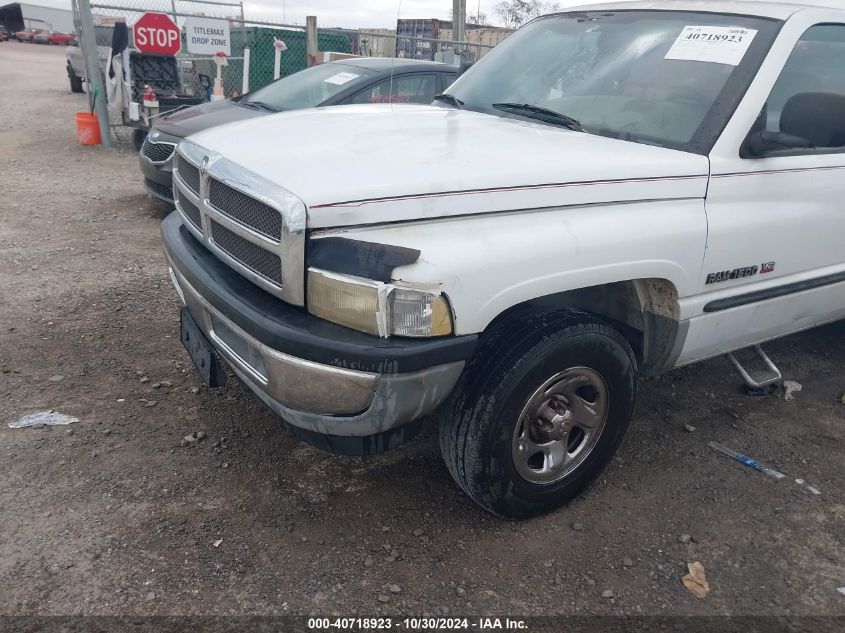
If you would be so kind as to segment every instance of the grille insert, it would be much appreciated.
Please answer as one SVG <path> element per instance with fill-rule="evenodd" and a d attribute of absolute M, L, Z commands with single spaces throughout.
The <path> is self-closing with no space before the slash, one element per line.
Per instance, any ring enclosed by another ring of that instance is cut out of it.
<path fill-rule="evenodd" d="M 282 223 L 281 214 L 275 209 L 212 178 L 209 182 L 209 203 L 218 210 L 224 213 L 240 223 L 265 236 L 278 241 L 281 239 Z"/>
<path fill-rule="evenodd" d="M 187 161 L 183 157 L 179 156 L 177 167 L 179 175 L 188 188 L 197 195 L 199 195 L 200 187 L 200 178 L 199 169 L 195 166 Z"/>
<path fill-rule="evenodd" d="M 178 201 L 179 205 L 184 214 L 188 219 L 197 229 L 201 230 L 201 214 L 199 208 L 182 195 L 178 195 Z"/>
<path fill-rule="evenodd" d="M 281 264 L 280 257 L 241 237 L 208 217 L 211 230 L 211 236 L 215 244 L 225 252 L 252 271 L 266 278 L 278 286 L 282 285 Z"/>
<path fill-rule="evenodd" d="M 143 155 L 153 162 L 163 162 L 169 159 L 172 155 L 175 149 L 175 145 L 167 143 L 157 143 L 151 142 L 146 138 L 141 150 Z"/>
<path fill-rule="evenodd" d="M 144 183 L 149 192 L 166 200 L 171 201 L 172 199 L 172 191 L 171 187 L 156 182 L 150 179 L 146 178 Z"/>

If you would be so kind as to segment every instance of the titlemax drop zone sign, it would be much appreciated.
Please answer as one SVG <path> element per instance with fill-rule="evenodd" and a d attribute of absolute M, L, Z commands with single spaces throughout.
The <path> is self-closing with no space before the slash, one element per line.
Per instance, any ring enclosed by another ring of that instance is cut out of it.
<path fill-rule="evenodd" d="M 214 55 L 219 52 L 223 52 L 227 57 L 231 56 L 230 37 L 230 26 L 228 20 L 188 17 L 185 21 L 187 49 L 190 53 L 206 55 Z"/>
<path fill-rule="evenodd" d="M 181 50 L 181 33 L 179 28 L 168 15 L 161 13 L 154 13 L 150 12 L 143 15 L 133 26 L 133 35 L 134 45 L 140 52 L 167 55 L 176 55 Z"/>

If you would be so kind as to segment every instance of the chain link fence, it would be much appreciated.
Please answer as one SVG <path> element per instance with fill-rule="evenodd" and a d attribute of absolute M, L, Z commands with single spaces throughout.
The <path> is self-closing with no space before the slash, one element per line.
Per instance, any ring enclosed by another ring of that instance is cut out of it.
<path fill-rule="evenodd" d="M 308 35 L 306 26 L 245 19 L 243 3 L 212 0 L 91 0 L 90 8 L 100 68 L 105 73 L 110 63 L 115 24 L 126 24 L 129 40 L 127 57 L 131 103 L 142 104 L 145 85 L 153 90 L 162 104 L 160 114 L 176 108 L 219 98 L 229 98 L 261 87 L 276 79 L 304 69 L 309 64 Z M 396 29 L 359 30 L 335 28 L 318 28 L 316 34 L 316 52 L 310 62 L 322 63 L 353 56 L 410 58 L 437 61 L 458 65 L 477 61 L 511 32 L 503 29 L 467 29 L 467 42 L 452 41 L 451 23 L 433 20 L 400 20 Z M 175 56 L 143 54 L 135 50 L 131 28 L 145 13 L 158 13 L 168 15 L 180 29 L 181 49 Z M 222 22 L 228 26 L 228 55 L 220 73 L 222 92 L 214 90 L 218 70 L 213 47 L 198 52 L 191 31 L 198 19 Z M 134 127 L 146 127 L 153 121 L 141 111 L 141 116 L 131 116 L 131 107 L 116 120 L 111 116 L 112 125 L 125 124 Z M 84 44 L 83 25 L 77 0 L 72 0 L 80 43 Z"/>
<path fill-rule="evenodd" d="M 204 0 L 106 0 L 106 2 L 91 2 L 91 9 L 99 58 L 103 67 L 107 64 L 115 24 L 121 22 L 127 25 L 129 32 L 129 47 L 133 48 L 132 25 L 146 13 L 151 12 L 166 14 L 180 27 L 182 42 L 181 51 L 175 56 L 178 72 L 178 93 L 206 100 L 210 99 L 217 70 L 213 53 L 199 54 L 191 51 L 186 25 L 192 18 L 223 20 L 229 25 L 229 54 L 222 70 L 223 95 L 229 98 L 248 90 L 254 90 L 274 80 L 275 76 L 276 40 L 283 43 L 279 67 L 279 76 L 285 76 L 307 67 L 305 26 L 244 20 L 242 3 L 228 3 Z M 320 50 L 348 53 L 355 49 L 353 42 L 357 35 L 320 31 L 317 43 Z M 172 80 L 162 81 L 163 85 L 155 85 L 155 72 L 150 86 L 161 91 L 172 90 Z M 133 98 L 138 98 L 137 89 L 133 87 Z"/>
<path fill-rule="evenodd" d="M 318 30 L 322 34 L 331 34 L 348 38 L 349 44 L 349 54 L 368 57 L 409 58 L 455 64 L 477 61 L 511 33 L 502 31 L 500 37 L 474 41 L 469 34 L 466 42 L 459 42 L 451 39 L 452 29 L 440 29 L 438 37 L 429 37 L 418 35 L 397 35 L 394 29 L 379 29 L 359 30 L 324 28 Z M 325 62 L 343 55 L 329 55 L 327 51 L 321 47 Z"/>
<path fill-rule="evenodd" d="M 104 62 L 103 57 L 109 55 L 115 24 L 121 21 L 127 25 L 129 32 L 129 48 L 133 48 L 132 25 L 146 13 L 151 12 L 166 14 L 181 28 L 181 51 L 175 56 L 177 77 L 165 77 L 153 69 L 153 63 L 148 63 L 137 75 L 154 89 L 163 92 L 174 92 L 206 101 L 210 98 L 213 82 L 217 72 L 213 54 L 196 54 L 189 50 L 185 26 L 188 19 L 197 17 L 222 20 L 228 23 L 230 31 L 230 54 L 222 71 L 223 84 L 227 89 L 226 96 L 231 96 L 231 90 L 241 90 L 244 67 L 244 49 L 246 41 L 246 30 L 243 23 L 243 10 L 242 3 L 211 2 L 203 0 L 106 0 L 106 2 L 92 2 L 91 7 L 99 59 Z M 139 87 L 133 85 L 133 99 L 139 99 Z"/>

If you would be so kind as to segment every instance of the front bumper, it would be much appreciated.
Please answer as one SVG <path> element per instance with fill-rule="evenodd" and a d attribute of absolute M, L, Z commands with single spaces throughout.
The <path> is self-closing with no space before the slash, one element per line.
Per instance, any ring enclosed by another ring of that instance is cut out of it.
<path fill-rule="evenodd" d="M 238 377 L 278 416 L 298 429 L 327 436 L 352 437 L 375 436 L 408 424 L 432 412 L 450 394 L 478 340 L 473 336 L 426 340 L 380 339 L 326 322 L 279 300 L 243 278 L 213 256 L 184 226 L 176 212 L 162 222 L 164 245 L 174 283 L 185 306 L 218 353 L 224 358 Z"/>

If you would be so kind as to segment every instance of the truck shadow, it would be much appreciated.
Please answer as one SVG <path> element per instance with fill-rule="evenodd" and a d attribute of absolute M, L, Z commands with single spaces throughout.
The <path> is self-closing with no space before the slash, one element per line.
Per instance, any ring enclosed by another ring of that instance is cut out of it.
<path fill-rule="evenodd" d="M 618 504 L 621 496 L 655 495 L 674 505 L 679 484 L 696 490 L 705 481 L 735 466 L 707 448 L 710 441 L 727 442 L 754 453 L 759 460 L 777 464 L 795 442 L 794 424 L 795 402 L 785 402 L 780 392 L 763 398 L 745 395 L 741 381 L 726 358 L 716 358 L 654 378 L 641 380 L 638 402 L 631 427 L 613 463 L 586 494 L 552 517 L 563 517 L 575 509 L 594 504 Z M 303 508 L 333 522 L 363 511 L 374 520 L 391 521 L 397 516 L 424 513 L 439 515 L 449 523 L 473 522 L 487 515 L 462 494 L 442 464 L 435 421 L 429 419 L 420 434 L 407 445 L 382 455 L 360 458 L 332 456 L 299 441 L 289 430 L 278 427 L 279 451 L 267 456 L 279 472 L 296 473 L 299 501 Z M 845 386 L 841 368 L 845 362 L 845 320 L 766 345 L 771 356 L 780 365 L 785 377 L 805 384 L 800 405 L 816 409 L 814 420 L 819 436 L 831 433 L 831 424 L 845 416 L 845 406 L 840 402 Z M 814 445 L 805 443 L 808 458 L 814 456 Z"/>
<path fill-rule="evenodd" d="M 142 203 L 142 209 L 145 215 L 156 219 L 160 221 L 167 217 L 172 212 L 175 210 L 173 205 L 165 202 L 146 193 L 142 193 L 138 198 Z"/>

